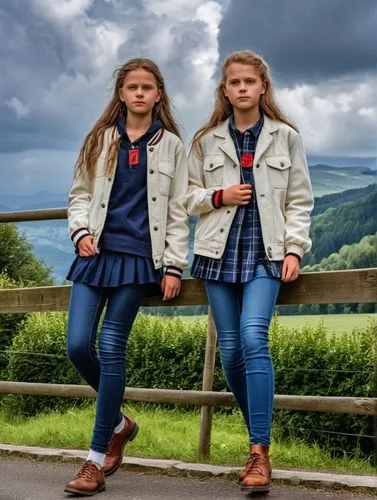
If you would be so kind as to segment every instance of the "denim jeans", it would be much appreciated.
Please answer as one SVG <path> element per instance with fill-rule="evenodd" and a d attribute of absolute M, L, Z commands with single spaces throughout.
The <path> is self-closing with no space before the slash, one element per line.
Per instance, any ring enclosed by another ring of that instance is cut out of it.
<path fill-rule="evenodd" d="M 269 277 L 263 265 L 258 265 L 252 280 L 244 284 L 235 284 L 210 280 L 206 280 L 205 285 L 217 332 L 222 364 L 228 386 L 233 393 L 242 413 L 248 429 L 251 444 L 270 445 L 270 439 L 274 391 L 274 372 L 268 344 L 268 331 L 280 287 L 280 279 Z"/>
<path fill-rule="evenodd" d="M 81 376 L 97 393 L 96 414 L 91 449 L 100 453 L 106 453 L 115 426 L 121 421 L 122 416 L 120 412 L 126 382 L 125 355 L 127 341 L 134 321 L 146 291 L 147 285 L 126 285 L 114 288 L 93 287 L 82 283 L 73 283 L 70 299 L 68 320 L 67 347 L 68 358 Z M 98 356 L 96 350 L 96 339 L 99 320 L 107 300 L 107 305 L 99 337 L 98 350 Z"/>

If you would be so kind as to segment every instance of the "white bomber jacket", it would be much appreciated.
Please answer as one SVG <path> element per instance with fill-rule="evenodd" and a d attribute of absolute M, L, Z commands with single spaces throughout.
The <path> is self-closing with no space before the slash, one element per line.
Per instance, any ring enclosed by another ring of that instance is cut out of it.
<path fill-rule="evenodd" d="M 188 172 L 187 159 L 182 142 L 177 136 L 162 128 L 152 138 L 147 145 L 147 183 L 149 223 L 152 247 L 152 256 L 155 268 L 170 267 L 169 271 L 180 276 L 182 271 L 188 260 L 188 240 L 189 230 L 185 196 L 188 182 Z M 110 128 L 105 132 L 103 149 L 97 161 L 95 176 L 92 181 L 87 174 L 80 169 L 76 173 L 69 193 L 68 214 L 68 228 L 75 247 L 82 236 L 93 235 L 98 252 L 100 252 L 100 237 L 104 227 L 106 218 L 108 205 L 115 175 L 115 170 L 110 176 L 106 176 L 106 156 L 111 140 L 120 136 L 115 128 Z"/>
<path fill-rule="evenodd" d="M 310 217 L 313 206 L 313 196 L 305 154 L 300 135 L 295 130 L 283 123 L 273 121 L 265 116 L 263 126 L 257 144 L 253 163 L 254 177 L 253 196 L 256 196 L 260 216 L 263 239 L 267 257 L 274 261 L 282 261 L 287 253 L 297 254 L 301 258 L 311 247 L 311 241 L 309 237 Z M 220 259 L 224 252 L 230 228 L 238 206 L 223 206 L 216 210 L 212 203 L 212 196 L 215 191 L 240 183 L 240 165 L 234 143 L 229 132 L 229 119 L 202 135 L 196 146 L 191 148 L 189 156 L 189 187 L 187 197 L 189 215 L 199 215 L 195 234 L 194 253 L 216 259 Z"/>

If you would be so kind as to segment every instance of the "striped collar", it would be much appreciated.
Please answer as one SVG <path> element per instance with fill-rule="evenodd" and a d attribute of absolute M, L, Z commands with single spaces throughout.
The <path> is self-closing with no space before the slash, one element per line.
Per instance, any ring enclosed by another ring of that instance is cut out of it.
<path fill-rule="evenodd" d="M 132 143 L 134 146 L 138 147 L 142 146 L 146 144 L 151 145 L 157 144 L 161 139 L 163 135 L 164 131 L 162 122 L 158 118 L 152 122 L 152 123 L 146 132 L 140 137 Z M 116 128 L 118 133 L 122 140 L 127 144 L 131 144 L 131 142 L 128 136 L 125 125 L 125 120 L 123 116 L 119 116 L 117 121 Z"/>

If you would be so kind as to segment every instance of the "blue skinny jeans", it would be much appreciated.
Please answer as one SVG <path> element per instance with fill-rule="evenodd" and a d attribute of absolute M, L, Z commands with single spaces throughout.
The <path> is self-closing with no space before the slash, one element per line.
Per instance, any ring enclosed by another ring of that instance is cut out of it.
<path fill-rule="evenodd" d="M 80 283 L 73 283 L 70 299 L 67 334 L 67 354 L 70 361 L 82 378 L 97 392 L 96 415 L 91 445 L 91 449 L 100 453 L 106 453 L 114 428 L 121 420 L 122 416 L 120 412 L 126 381 L 125 356 L 127 342 L 134 321 L 145 294 L 146 285 L 126 285 L 114 288 L 95 287 Z M 98 355 L 96 349 L 96 340 L 99 321 L 107 300 L 107 305 L 99 336 L 98 349 Z"/>
<path fill-rule="evenodd" d="M 205 286 L 216 327 L 222 364 L 228 386 L 233 393 L 244 418 L 249 434 L 250 444 L 270 445 L 270 440 L 274 392 L 274 372 L 268 344 L 268 332 L 280 286 L 280 279 L 269 277 L 263 265 L 258 265 L 252 280 L 244 284 L 236 284 L 210 280 L 205 280 Z"/>

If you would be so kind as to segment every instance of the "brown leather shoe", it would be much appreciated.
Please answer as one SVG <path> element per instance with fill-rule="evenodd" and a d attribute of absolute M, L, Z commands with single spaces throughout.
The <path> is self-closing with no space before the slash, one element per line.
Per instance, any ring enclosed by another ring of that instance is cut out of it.
<path fill-rule="evenodd" d="M 244 468 L 239 471 L 238 480 L 239 483 L 243 483 L 242 482 L 245 478 L 247 474 L 247 468 L 249 460 L 247 461 Z M 249 455 L 249 459 L 250 457 L 252 455 Z"/>
<path fill-rule="evenodd" d="M 69 482 L 66 486 L 64 491 L 68 493 L 73 493 L 88 496 L 92 496 L 101 491 L 105 490 L 104 472 L 103 468 L 99 469 L 94 462 L 90 461 L 86 461 L 79 472 L 74 479 Z"/>
<path fill-rule="evenodd" d="M 239 471 L 238 480 L 239 483 L 243 483 L 242 482 L 245 478 L 246 477 L 248 468 L 251 462 L 251 457 L 252 453 L 251 448 L 250 446 L 250 450 L 248 458 L 245 464 L 244 468 Z"/>
<path fill-rule="evenodd" d="M 247 475 L 248 471 L 248 470 L 251 465 L 253 461 L 253 450 L 254 452 L 256 446 L 260 446 L 258 445 L 250 445 L 250 449 L 247 461 L 246 462 L 244 468 L 239 471 L 238 480 L 241 484 Z"/>
<path fill-rule="evenodd" d="M 104 469 L 104 475 L 109 476 L 116 472 L 121 465 L 123 456 L 124 448 L 128 441 L 132 441 L 136 436 L 139 430 L 137 423 L 128 417 L 129 416 L 124 415 L 126 423 L 124 429 L 118 433 L 114 432 L 108 449 L 105 456 Z"/>
<path fill-rule="evenodd" d="M 271 486 L 271 466 L 268 453 L 270 447 L 261 445 L 252 445 L 250 455 L 246 467 L 246 475 L 242 481 L 241 488 L 242 491 L 251 492 L 268 492 Z"/>

